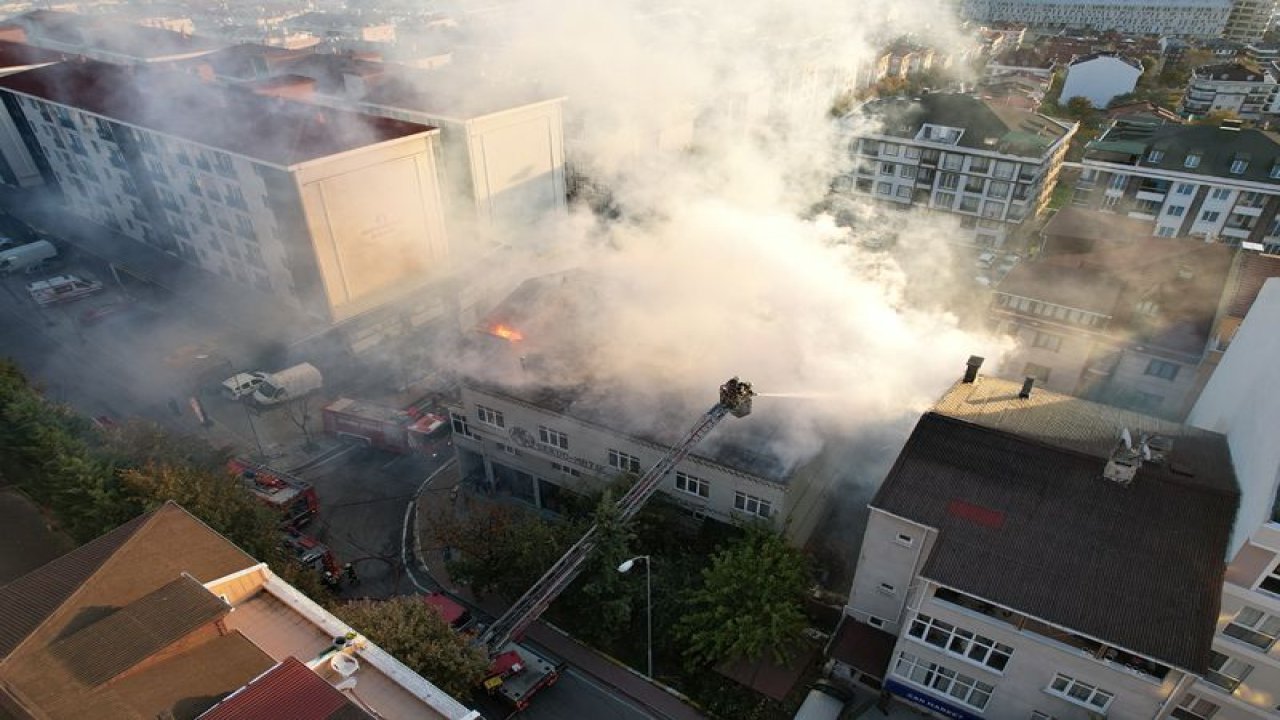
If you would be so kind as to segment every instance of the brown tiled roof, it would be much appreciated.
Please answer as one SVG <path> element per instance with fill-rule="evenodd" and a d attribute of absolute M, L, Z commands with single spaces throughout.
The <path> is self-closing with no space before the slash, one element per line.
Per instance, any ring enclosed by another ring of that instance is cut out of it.
<path fill-rule="evenodd" d="M 1051 445 L 1051 405 L 1076 407 L 1056 419 L 1065 424 L 1103 406 L 1039 390 L 1032 391 L 1040 411 L 1028 434 L 1021 433 L 1016 396 L 1018 384 L 980 377 L 979 383 L 994 385 L 996 410 L 962 419 L 931 411 L 922 417 L 871 505 L 938 530 L 940 536 L 920 574 L 941 584 L 1179 668 L 1202 674 L 1206 669 L 1218 615 L 1225 552 L 1239 496 L 1225 439 L 1216 433 L 1188 430 L 1174 439 L 1172 450 L 1164 461 L 1143 463 L 1131 485 L 1123 486 L 1101 478 L 1108 453 L 1086 452 L 1092 445 L 1075 441 Z M 981 523 L 947 510 L 956 500 L 1000 514 L 1000 523 Z M 1119 427 L 1108 434 L 1119 440 Z"/>
<path fill-rule="evenodd" d="M 248 89 L 223 87 L 203 82 L 187 73 L 90 61 L 79 61 L 50 65 L 0 78 L 0 88 L 36 97 L 126 123 L 276 165 L 287 166 L 433 130 L 425 125 L 257 95 Z"/>
<path fill-rule="evenodd" d="M 41 624 L 124 544 L 147 520 L 147 516 L 140 516 L 27 574 L 0 588 L 0 661 L 7 657 L 23 640 Z"/>
<path fill-rule="evenodd" d="M 1248 312 L 1266 280 L 1273 277 L 1280 277 L 1280 256 L 1245 253 L 1241 258 L 1227 310 L 1228 315 L 1241 318 Z"/>
<path fill-rule="evenodd" d="M 341 693 L 296 658 L 289 657 L 200 716 L 200 720 L 307 720 L 371 720 L 372 716 L 350 701 Z"/>
<path fill-rule="evenodd" d="M 201 627 L 224 615 L 229 607 L 191 577 L 184 575 L 51 646 L 50 653 L 61 661 L 80 682 L 92 688 L 111 679 Z"/>
<path fill-rule="evenodd" d="M 883 680 L 886 676 L 888 667 L 897 638 L 892 634 L 858 621 L 847 615 L 842 620 L 828 649 L 829 656 L 875 678 Z"/>
<path fill-rule="evenodd" d="M 1065 267 L 1041 261 L 1017 263 L 995 288 L 997 292 L 1110 316 L 1115 314 L 1122 287 L 1106 272 L 1098 269 Z"/>
<path fill-rule="evenodd" d="M 190 720 L 210 708 L 218 701 L 275 665 L 276 661 L 237 630 L 218 636 L 185 652 L 134 670 L 114 680 L 98 692 L 107 689 L 141 717 L 152 718 L 164 717 L 165 712 L 171 713 L 176 720 Z"/>
<path fill-rule="evenodd" d="M 1050 238 L 1072 238 L 1088 240 L 1107 240 L 1118 241 L 1152 237 L 1154 233 L 1154 223 L 1111 213 L 1104 213 L 1073 207 L 1065 207 L 1058 210 L 1044 227 L 1041 233 Z M 1049 247 L 1048 251 L 1052 252 L 1055 248 Z"/>

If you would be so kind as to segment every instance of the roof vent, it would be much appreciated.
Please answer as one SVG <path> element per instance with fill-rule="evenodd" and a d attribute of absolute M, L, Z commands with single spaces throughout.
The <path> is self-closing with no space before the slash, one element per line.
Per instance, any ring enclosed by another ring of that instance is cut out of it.
<path fill-rule="evenodd" d="M 1104 479 L 1127 487 L 1134 479 L 1138 470 L 1142 463 L 1146 450 L 1145 446 L 1141 449 L 1135 449 L 1130 431 L 1124 428 L 1118 441 L 1111 454 L 1103 473 Z"/>
<path fill-rule="evenodd" d="M 1030 397 L 1036 378 L 1028 376 L 1025 379 L 1019 393 L 1018 397 L 1022 399 L 1027 399 Z"/>
<path fill-rule="evenodd" d="M 976 379 L 979 371 L 984 361 L 983 357 L 974 355 L 969 358 L 966 364 L 966 367 L 962 382 L 966 384 L 973 383 Z"/>

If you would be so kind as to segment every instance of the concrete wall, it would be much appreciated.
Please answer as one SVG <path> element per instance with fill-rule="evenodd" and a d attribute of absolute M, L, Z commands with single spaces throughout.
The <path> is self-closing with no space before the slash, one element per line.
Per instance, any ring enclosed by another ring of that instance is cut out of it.
<path fill-rule="evenodd" d="M 482 221 L 513 229 L 534 221 L 548 213 L 565 212 L 567 203 L 561 101 L 551 101 L 517 108 L 466 121 L 464 126 L 476 212 Z"/>
<path fill-rule="evenodd" d="M 1105 388 L 1105 399 L 1112 404 L 1131 408 L 1148 414 L 1180 421 L 1189 395 L 1196 387 L 1196 369 L 1199 358 L 1189 361 L 1167 355 L 1154 355 L 1135 348 L 1124 350 Z M 1153 361 L 1175 363 L 1179 368 L 1173 381 L 1146 373 Z"/>
<path fill-rule="evenodd" d="M 919 572 L 936 537 L 936 531 L 871 507 L 846 611 L 856 619 L 894 634 L 898 634 L 903 625 L 908 600 L 912 593 Z"/>

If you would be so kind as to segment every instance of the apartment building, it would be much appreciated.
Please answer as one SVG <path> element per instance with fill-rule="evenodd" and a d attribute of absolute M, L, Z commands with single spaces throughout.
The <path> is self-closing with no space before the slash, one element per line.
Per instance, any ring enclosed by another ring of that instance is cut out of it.
<path fill-rule="evenodd" d="M 1034 377 L 1044 388 L 1163 417 L 1181 420 L 1195 397 L 1197 376 L 1231 264 L 1232 248 L 1193 240 L 1168 240 L 1124 234 L 1125 222 L 1108 223 L 1106 217 L 1066 207 L 1045 228 L 1046 243 L 1037 259 L 1017 264 L 995 287 L 988 317 L 991 327 L 1019 342 L 998 370 L 1010 378 Z"/>
<path fill-rule="evenodd" d="M 1082 161 L 1084 167 L 1075 188 L 1074 204 L 1151 222 L 1154 235 L 1161 237 L 1194 237 L 1236 244 L 1247 242 L 1263 244 L 1273 252 L 1280 244 L 1280 136 L 1268 131 L 1241 128 L 1228 122 L 1219 127 L 1163 124 L 1118 120 L 1097 140 L 1088 145 Z"/>
<path fill-rule="evenodd" d="M 351 719 L 478 720 L 479 716 L 303 594 L 171 501 L 1 587 L 0 598 L 7 610 L 0 619 L 0 711 L 7 718 L 61 720 L 84 718 L 159 718 L 338 717 Z"/>
<path fill-rule="evenodd" d="M 1196 717 L 1186 695 L 1198 679 L 1215 671 L 1213 642 L 1229 536 L 1240 497 L 1225 440 L 1221 435 L 976 374 L 982 358 L 973 358 L 970 372 L 921 418 L 873 500 L 841 633 L 850 625 L 869 637 L 893 636 L 892 651 L 883 659 L 883 689 L 932 716 L 951 718 L 1163 719 Z"/>
<path fill-rule="evenodd" d="M 1275 328 L 1280 321 L 1280 280 L 1267 279 L 1187 422 L 1226 435 L 1242 493 L 1241 508 L 1232 535 L 1228 565 L 1222 588 L 1222 604 L 1213 641 L 1210 670 L 1191 687 L 1182 704 L 1188 711 L 1175 717 L 1197 720 L 1257 720 L 1274 717 L 1280 704 L 1280 651 L 1276 641 L 1280 634 L 1280 516 L 1276 495 L 1280 478 L 1280 446 L 1273 442 L 1267 430 L 1280 420 L 1280 391 L 1272 380 L 1274 360 L 1280 348 Z"/>
<path fill-rule="evenodd" d="M 1056 181 L 1069 142 L 1078 127 L 1038 114 L 957 94 L 929 94 L 916 99 L 890 98 L 871 101 L 844 120 L 853 168 L 832 183 L 833 200 L 872 198 L 899 209 L 918 209 L 957 217 L 963 230 L 959 241 L 993 247 L 1002 246 L 1026 221 L 1038 217 L 1045 207 Z"/>
<path fill-rule="evenodd" d="M 1280 83 L 1275 66 L 1252 66 L 1234 62 L 1203 66 L 1193 70 L 1179 107 L 1179 112 L 1185 116 L 1202 116 L 1214 111 L 1223 111 L 1233 113 L 1244 119 L 1258 119 L 1278 111 L 1277 104 L 1280 100 Z"/>
<path fill-rule="evenodd" d="M 125 64 L 143 64 L 166 63 L 197 57 L 222 47 L 223 43 L 214 39 L 155 27 L 146 27 L 126 21 L 98 15 L 88 15 L 50 10 L 34 10 L 7 21 L 24 29 L 27 42 L 35 46 L 101 61 Z"/>
<path fill-rule="evenodd" d="M 1230 14 L 1223 32 L 1223 39 L 1241 43 L 1259 43 L 1270 26 L 1277 7 L 1276 0 L 1233 0 Z"/>
<path fill-rule="evenodd" d="M 0 94 L 27 151 L 41 158 L 44 181 L 59 187 L 69 211 L 280 301 L 297 311 L 327 323 L 343 322 L 410 293 L 446 273 L 449 253 L 436 170 L 438 131 L 428 126 L 259 96 L 247 91 L 217 87 L 180 73 L 88 61 L 57 64 L 0 78 Z"/>
<path fill-rule="evenodd" d="M 592 379 L 584 359 L 594 353 L 593 344 L 602 340 L 589 324 L 593 279 L 578 272 L 535 278 L 520 285 L 480 326 L 469 365 L 478 368 L 462 385 L 461 401 L 452 411 L 454 445 L 463 477 L 541 508 L 561 512 L 569 495 L 600 491 L 624 473 L 641 474 L 654 465 L 717 401 L 716 390 L 723 377 L 708 384 L 704 398 L 663 390 L 645 378 Z M 803 545 L 821 519 L 837 478 L 846 470 L 832 452 L 803 461 L 788 459 L 786 427 L 774 415 L 727 418 L 662 480 L 661 494 L 696 517 L 731 524 L 763 522 L 784 533 L 793 544 Z"/>
<path fill-rule="evenodd" d="M 1216 38 L 1222 34 L 1232 9 L 1232 0 L 964 0 L 960 4 L 961 17 L 974 22 L 1017 22 L 1041 29 L 1086 28 L 1102 31 L 1111 30 L 1124 33 L 1206 38 Z"/>
<path fill-rule="evenodd" d="M 42 184 L 43 180 L 37 160 L 23 143 L 17 127 L 7 113 L 0 113 L 0 181 L 13 187 L 30 187 Z M 64 60 L 67 56 L 63 53 L 36 47 L 20 42 L 0 40 L 0 77 L 21 72 Z"/>

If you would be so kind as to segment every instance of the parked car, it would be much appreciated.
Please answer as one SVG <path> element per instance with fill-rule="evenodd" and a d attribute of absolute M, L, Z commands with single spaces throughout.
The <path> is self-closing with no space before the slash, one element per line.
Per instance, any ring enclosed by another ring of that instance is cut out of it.
<path fill-rule="evenodd" d="M 223 395 L 229 399 L 236 400 L 252 395 L 255 391 L 268 377 L 267 373 L 259 371 L 253 371 L 242 373 L 238 373 L 223 381 L 221 385 Z"/>

